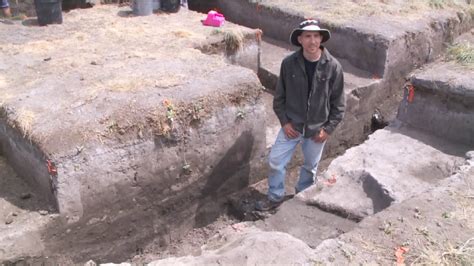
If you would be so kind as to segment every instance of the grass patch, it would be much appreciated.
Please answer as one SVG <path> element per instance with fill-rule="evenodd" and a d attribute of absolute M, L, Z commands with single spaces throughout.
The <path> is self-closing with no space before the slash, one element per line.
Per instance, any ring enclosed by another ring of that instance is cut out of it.
<path fill-rule="evenodd" d="M 470 3 L 468 3 L 464 0 L 429 0 L 428 2 L 428 6 L 432 8 L 439 9 L 450 7 L 461 8 L 466 5 L 470 5 Z"/>
<path fill-rule="evenodd" d="M 244 40 L 244 36 L 243 32 L 237 29 L 230 29 L 226 30 L 220 29 L 213 29 L 210 34 L 214 36 L 223 35 L 224 41 L 225 50 L 227 55 L 233 55 L 243 48 Z"/>
<path fill-rule="evenodd" d="M 36 119 L 36 115 L 33 111 L 22 108 L 18 110 L 17 114 L 17 118 L 18 124 L 22 133 L 23 133 L 23 137 L 25 137 L 31 135 L 32 131 L 32 127 Z"/>
<path fill-rule="evenodd" d="M 454 60 L 459 63 L 466 66 L 474 66 L 474 47 L 467 43 L 462 43 L 460 44 L 454 45 L 448 48 L 448 57 L 450 60 Z"/>
<path fill-rule="evenodd" d="M 193 35 L 192 32 L 184 30 L 180 30 L 176 31 L 172 31 L 172 33 L 175 37 L 182 38 L 188 38 L 192 36 Z"/>
<path fill-rule="evenodd" d="M 442 249 L 438 250 L 426 248 L 422 251 L 422 253 L 411 265 L 471 265 L 474 261 L 474 238 L 471 238 L 464 243 L 460 245 L 456 246 L 448 245 Z"/>
<path fill-rule="evenodd" d="M 472 20 L 473 19 L 474 21 L 474 5 L 470 5 L 470 7 L 468 8 L 468 12 L 470 15 Z"/>
<path fill-rule="evenodd" d="M 224 39 L 226 50 L 228 54 L 234 54 L 241 49 L 242 50 L 244 37 L 242 32 L 239 30 L 230 30 L 224 32 Z"/>
<path fill-rule="evenodd" d="M 428 3 L 431 8 L 441 9 L 445 7 L 446 3 L 446 1 L 444 0 L 430 0 L 429 3 Z"/>
<path fill-rule="evenodd" d="M 28 18 L 25 14 L 21 13 L 20 13 L 16 15 L 11 17 L 12 20 L 22 20 L 22 21 Z"/>

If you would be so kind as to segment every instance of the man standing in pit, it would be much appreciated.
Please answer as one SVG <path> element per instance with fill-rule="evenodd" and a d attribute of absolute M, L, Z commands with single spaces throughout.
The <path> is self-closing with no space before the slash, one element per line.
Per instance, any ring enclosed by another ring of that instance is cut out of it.
<path fill-rule="evenodd" d="M 3 16 L 9 18 L 11 17 L 11 13 L 9 5 L 8 0 L 0 0 L 0 6 L 2 10 Z"/>
<path fill-rule="evenodd" d="M 290 41 L 293 45 L 301 47 L 298 51 L 294 52 L 283 60 L 273 102 L 273 108 L 280 122 L 282 127 L 271 150 L 269 157 L 270 171 L 268 181 L 269 185 L 267 199 L 257 202 L 256 210 L 265 211 L 278 207 L 284 199 L 285 193 L 285 183 L 286 167 L 290 160 L 297 145 L 301 142 L 305 163 L 301 166 L 299 179 L 295 188 L 296 194 L 314 184 L 317 169 L 325 143 L 342 119 L 345 111 L 344 82 L 342 66 L 321 44 L 331 39 L 329 30 L 320 28 L 318 22 L 314 20 L 305 20 L 290 34 Z"/>

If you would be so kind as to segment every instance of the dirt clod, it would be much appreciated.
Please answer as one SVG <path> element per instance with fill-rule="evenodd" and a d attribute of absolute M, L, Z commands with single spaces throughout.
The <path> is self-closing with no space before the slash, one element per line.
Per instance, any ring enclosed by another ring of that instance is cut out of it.
<path fill-rule="evenodd" d="M 8 224 L 6 225 L 13 223 L 13 221 L 14 221 L 12 216 L 10 214 L 5 220 L 5 224 Z"/>
<path fill-rule="evenodd" d="M 32 194 L 28 192 L 27 193 L 23 193 L 20 195 L 20 199 L 24 200 L 32 198 Z"/>

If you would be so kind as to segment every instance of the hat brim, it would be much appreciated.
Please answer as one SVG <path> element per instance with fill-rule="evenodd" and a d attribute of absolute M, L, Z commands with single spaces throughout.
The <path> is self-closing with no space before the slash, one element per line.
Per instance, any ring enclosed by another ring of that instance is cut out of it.
<path fill-rule="evenodd" d="M 298 29 L 300 28 L 293 30 L 290 36 L 290 43 L 296 46 L 301 46 L 301 45 L 298 40 L 298 36 L 300 36 L 302 32 L 307 31 L 320 32 L 321 36 L 322 34 L 322 39 L 321 43 L 323 43 L 329 40 L 331 36 L 330 31 L 325 29 L 311 30 Z"/>

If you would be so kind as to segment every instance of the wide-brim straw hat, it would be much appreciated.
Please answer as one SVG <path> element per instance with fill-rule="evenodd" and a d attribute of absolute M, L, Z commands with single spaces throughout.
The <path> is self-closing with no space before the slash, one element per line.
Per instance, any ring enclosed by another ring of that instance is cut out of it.
<path fill-rule="evenodd" d="M 299 24 L 299 27 L 294 29 L 291 34 L 290 37 L 290 43 L 296 46 L 301 46 L 301 45 L 298 41 L 298 36 L 300 36 L 303 31 L 314 31 L 318 32 L 322 35 L 322 39 L 321 43 L 323 43 L 329 40 L 331 36 L 330 32 L 329 30 L 320 28 L 319 25 L 318 21 L 314 20 L 305 20 Z"/>

